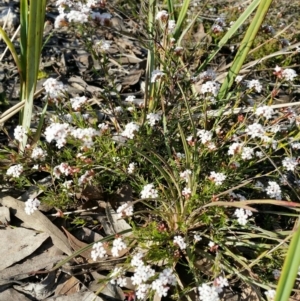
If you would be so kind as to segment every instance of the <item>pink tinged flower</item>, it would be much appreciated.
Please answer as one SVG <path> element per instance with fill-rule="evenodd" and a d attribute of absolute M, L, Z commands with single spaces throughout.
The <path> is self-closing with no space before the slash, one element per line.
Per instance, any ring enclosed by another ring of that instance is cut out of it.
<path fill-rule="evenodd" d="M 97 261 L 98 258 L 103 258 L 107 256 L 106 253 L 107 255 L 107 253 L 104 247 L 102 242 L 99 242 L 94 244 L 91 252 L 91 258 L 95 261 Z"/>
<path fill-rule="evenodd" d="M 214 280 L 213 284 L 217 292 L 220 293 L 223 291 L 223 288 L 229 286 L 228 281 L 225 277 L 220 276 L 218 277 Z"/>
<path fill-rule="evenodd" d="M 167 12 L 168 11 L 162 10 L 158 12 L 155 18 L 157 20 L 162 20 L 160 21 L 165 22 L 167 21 L 169 16 Z"/>
<path fill-rule="evenodd" d="M 193 172 L 189 169 L 186 169 L 186 170 L 180 173 L 180 178 L 185 180 L 185 182 L 188 182 L 192 173 Z"/>
<path fill-rule="evenodd" d="M 189 198 L 191 195 L 191 189 L 189 187 L 185 187 L 182 191 L 182 195 L 187 198 Z"/>
<path fill-rule="evenodd" d="M 40 201 L 37 199 L 36 198 L 34 199 L 29 198 L 25 203 L 25 209 L 24 209 L 26 214 L 29 215 L 33 214 L 35 210 L 36 211 L 40 205 Z"/>
<path fill-rule="evenodd" d="M 19 178 L 21 174 L 23 171 L 23 166 L 21 164 L 17 164 L 17 165 L 10 166 L 7 170 L 6 175 L 10 176 L 14 178 Z"/>

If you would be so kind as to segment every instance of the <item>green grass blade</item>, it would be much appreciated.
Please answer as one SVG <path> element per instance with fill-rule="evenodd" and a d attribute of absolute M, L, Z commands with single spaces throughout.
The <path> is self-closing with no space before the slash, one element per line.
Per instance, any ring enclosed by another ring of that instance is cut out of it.
<path fill-rule="evenodd" d="M 187 12 L 190 2 L 190 0 L 184 0 L 184 1 L 181 8 L 178 18 L 174 32 L 173 37 L 177 40 L 179 37 L 182 29 L 183 23 L 187 14 Z"/>
<path fill-rule="evenodd" d="M 292 238 L 288 251 L 281 274 L 278 285 L 276 293 L 275 300 L 273 301 L 288 301 L 292 290 L 294 285 L 300 263 L 300 228 L 298 222 L 298 227 Z"/>
<path fill-rule="evenodd" d="M 209 62 L 213 59 L 220 50 L 228 41 L 235 33 L 239 28 L 246 20 L 256 8 L 259 4 L 261 0 L 254 0 L 247 8 L 239 18 L 235 21 L 233 25 L 219 42 L 216 48 L 211 55 L 209 55 L 207 59 L 203 62 L 197 70 L 197 72 L 198 72 L 204 69 Z"/>
<path fill-rule="evenodd" d="M 224 99 L 226 94 L 227 94 L 233 83 L 235 78 L 238 74 L 244 62 L 256 36 L 261 25 L 265 21 L 265 16 L 273 0 L 266 0 L 261 2 L 255 15 L 253 20 L 250 25 L 242 41 L 234 60 L 232 65 L 221 87 L 218 95 L 218 99 Z"/>
<path fill-rule="evenodd" d="M 26 56 L 26 75 L 25 92 L 21 94 L 25 101 L 25 105 L 22 114 L 22 125 L 24 129 L 29 129 L 32 115 L 34 94 L 36 87 L 37 78 L 38 74 L 40 59 L 42 43 L 45 14 L 46 4 L 46 0 L 32 0 L 29 9 L 28 28 Z M 20 151 L 23 151 L 25 146 L 27 142 L 27 136 L 25 135 L 20 145 Z"/>

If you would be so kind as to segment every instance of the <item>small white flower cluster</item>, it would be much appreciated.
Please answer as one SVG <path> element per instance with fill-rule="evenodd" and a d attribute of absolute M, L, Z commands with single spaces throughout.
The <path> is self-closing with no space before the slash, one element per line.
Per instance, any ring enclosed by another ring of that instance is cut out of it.
<path fill-rule="evenodd" d="M 193 172 L 189 169 L 186 169 L 186 170 L 180 173 L 180 178 L 185 180 L 185 182 L 188 182 L 190 177 L 192 173 Z"/>
<path fill-rule="evenodd" d="M 190 198 L 192 192 L 190 188 L 189 187 L 185 187 L 182 191 L 182 195 L 187 198 Z"/>
<path fill-rule="evenodd" d="M 44 160 L 47 155 L 47 152 L 46 151 L 39 147 L 35 147 L 32 151 L 31 156 L 32 159 L 39 160 Z"/>
<path fill-rule="evenodd" d="M 40 201 L 37 199 L 36 198 L 34 199 L 29 198 L 25 203 L 25 209 L 24 209 L 26 214 L 29 215 L 33 214 L 35 210 L 36 211 L 40 205 Z"/>
<path fill-rule="evenodd" d="M 43 85 L 45 89 L 45 91 L 48 97 L 52 99 L 56 102 L 57 102 L 57 98 L 63 97 L 65 92 L 66 92 L 66 88 L 63 84 L 63 83 L 53 78 L 48 78 L 44 83 Z"/>
<path fill-rule="evenodd" d="M 167 12 L 168 11 L 163 10 L 161 11 L 159 11 L 156 16 L 155 19 L 158 20 L 162 20 L 160 21 L 165 22 L 167 21 L 169 16 Z"/>
<path fill-rule="evenodd" d="M 266 290 L 265 294 L 268 300 L 269 301 L 273 301 L 275 299 L 276 291 L 273 289 L 271 289 L 267 291 Z"/>
<path fill-rule="evenodd" d="M 20 143 L 26 135 L 26 130 L 20 125 L 18 125 L 14 130 L 14 136 L 15 140 L 19 141 Z"/>
<path fill-rule="evenodd" d="M 183 237 L 179 235 L 177 236 L 175 236 L 173 240 L 173 242 L 176 246 L 177 244 L 181 250 L 185 250 L 187 246 L 185 242 Z"/>
<path fill-rule="evenodd" d="M 148 113 L 146 118 L 148 121 L 150 125 L 151 126 L 153 127 L 154 126 L 161 120 L 161 116 L 160 114 L 150 113 Z"/>
<path fill-rule="evenodd" d="M 17 165 L 10 166 L 7 170 L 6 174 L 9 176 L 13 177 L 14 178 L 19 178 L 21 174 L 23 171 L 23 166 L 21 164 L 17 164 Z"/>
<path fill-rule="evenodd" d="M 197 135 L 197 136 L 201 138 L 200 139 L 202 144 L 206 144 L 210 142 L 212 139 L 213 133 L 210 131 L 209 131 L 202 129 L 203 130 L 198 130 Z"/>
<path fill-rule="evenodd" d="M 127 280 L 124 276 L 123 278 L 123 273 L 124 273 L 121 267 L 115 267 L 110 276 L 111 278 L 110 283 L 118 285 L 121 287 L 125 287 L 127 284 Z"/>
<path fill-rule="evenodd" d="M 142 191 L 141 192 L 141 197 L 142 199 L 153 198 L 153 199 L 158 198 L 158 191 L 155 189 L 153 184 L 148 184 L 144 186 Z"/>
<path fill-rule="evenodd" d="M 121 237 L 116 238 L 113 242 L 113 246 L 111 250 L 112 254 L 112 256 L 117 257 L 119 256 L 119 251 L 120 251 L 127 248 L 127 246 L 124 241 L 123 241 Z"/>
<path fill-rule="evenodd" d="M 252 89 L 259 93 L 262 91 L 262 86 L 260 82 L 258 81 L 260 80 L 251 80 L 247 82 L 247 87 L 250 89 Z"/>
<path fill-rule="evenodd" d="M 66 143 L 67 142 L 67 138 L 70 132 L 70 128 L 69 124 L 65 123 L 62 124 L 58 123 L 52 123 L 46 128 L 44 133 L 47 142 L 50 143 L 53 141 L 55 141 L 58 148 L 62 148 Z"/>
<path fill-rule="evenodd" d="M 85 184 L 92 180 L 92 179 L 94 175 L 94 174 L 93 170 L 89 170 L 87 171 L 81 176 L 80 177 L 78 180 L 78 184 L 81 185 Z"/>
<path fill-rule="evenodd" d="M 175 20 L 169 20 L 168 23 L 168 33 L 170 34 L 174 33 L 175 27 L 176 29 L 176 24 Z"/>
<path fill-rule="evenodd" d="M 261 124 L 257 123 L 254 123 L 246 127 L 246 129 L 245 132 L 253 138 L 257 137 L 259 138 L 263 138 L 265 135 L 265 130 L 263 126 Z"/>
<path fill-rule="evenodd" d="M 61 175 L 63 175 L 67 176 L 71 174 L 72 174 L 72 168 L 68 165 L 70 164 L 66 163 L 63 162 L 59 165 L 55 166 L 53 170 L 53 174 L 55 178 L 59 179 Z"/>
<path fill-rule="evenodd" d="M 90 148 L 92 147 L 94 143 L 93 141 L 93 137 L 98 136 L 100 135 L 99 131 L 98 131 L 93 128 L 89 127 L 90 128 L 79 128 L 75 129 L 71 128 L 70 131 L 70 135 L 77 139 L 82 141 L 83 144 L 82 144 L 81 148 Z"/>
<path fill-rule="evenodd" d="M 151 76 L 151 83 L 154 83 L 160 79 L 165 75 L 164 72 L 163 72 L 159 70 L 153 70 Z"/>
<path fill-rule="evenodd" d="M 201 80 L 208 81 L 214 81 L 216 79 L 217 75 L 215 71 L 211 69 L 209 69 L 205 71 L 200 73 L 199 75 L 199 79 Z"/>
<path fill-rule="evenodd" d="M 279 185 L 274 181 L 269 181 L 268 184 L 269 184 L 267 188 L 266 187 L 266 192 L 271 198 L 275 198 L 277 200 L 281 200 L 282 196 L 281 198 L 281 190 Z"/>
<path fill-rule="evenodd" d="M 239 224 L 244 226 L 245 225 L 247 224 L 248 217 L 252 216 L 252 212 L 250 210 L 246 210 L 242 208 L 240 208 L 235 210 L 234 215 L 238 218 L 237 220 Z"/>
<path fill-rule="evenodd" d="M 131 162 L 128 167 L 127 170 L 128 174 L 133 174 L 135 171 L 136 163 L 132 162 Z"/>
<path fill-rule="evenodd" d="M 120 206 L 117 210 L 118 218 L 122 218 L 130 216 L 134 215 L 133 214 L 133 206 L 131 202 L 126 202 L 126 203 Z"/>
<path fill-rule="evenodd" d="M 219 295 L 223 290 L 224 287 L 229 285 L 227 279 L 220 276 L 221 277 L 216 278 L 213 286 L 211 286 L 205 283 L 198 287 L 200 301 L 218 301 L 220 300 Z"/>
<path fill-rule="evenodd" d="M 274 69 L 274 73 L 279 79 L 283 79 L 287 81 L 293 81 L 297 75 L 296 71 L 292 69 L 288 68 L 287 68 L 283 70 L 281 67 L 277 66 Z"/>
<path fill-rule="evenodd" d="M 106 13 L 93 12 L 92 9 L 95 6 L 102 3 L 102 0 L 89 0 L 84 4 L 80 2 L 67 1 L 65 0 L 64 1 L 58 0 L 55 5 L 58 6 L 59 15 L 56 19 L 55 24 L 55 28 L 58 28 L 62 26 L 67 25 L 67 21 L 72 22 L 83 24 L 88 22 L 90 18 L 98 23 L 102 25 L 106 24 L 112 16 L 110 14 Z"/>
<path fill-rule="evenodd" d="M 131 123 L 126 124 L 124 131 L 121 134 L 121 136 L 128 137 L 126 138 L 133 139 L 136 132 L 138 132 L 139 128 L 139 125 L 133 122 L 129 122 Z"/>
<path fill-rule="evenodd" d="M 218 93 L 220 88 L 220 84 L 218 82 L 212 81 L 206 81 L 208 82 L 203 83 L 201 87 L 200 93 L 203 94 L 211 94 L 215 97 L 216 97 Z"/>
<path fill-rule="evenodd" d="M 264 106 L 258 107 L 256 110 L 255 115 L 258 116 L 262 116 L 268 120 L 272 118 L 272 115 L 274 115 L 274 111 L 272 107 L 265 105 Z"/>
<path fill-rule="evenodd" d="M 286 170 L 290 171 L 294 171 L 297 165 L 299 164 L 297 160 L 294 158 L 285 157 L 282 162 L 282 164 L 286 169 Z"/>
<path fill-rule="evenodd" d="M 107 256 L 107 253 L 104 247 L 102 242 L 98 242 L 94 244 L 91 252 L 91 257 L 95 262 L 99 256 L 100 259 L 101 258 L 105 258 L 103 257 Z"/>
<path fill-rule="evenodd" d="M 213 171 L 210 174 L 210 175 L 209 179 L 211 180 L 218 186 L 222 185 L 226 178 L 226 175 L 223 173 L 217 173 Z"/>
<path fill-rule="evenodd" d="M 137 285 L 136 291 L 136 295 L 137 299 L 144 299 L 147 295 L 151 289 L 157 293 L 160 297 L 167 296 L 167 293 L 171 285 L 175 286 L 177 282 L 174 274 L 173 273 L 172 269 L 168 268 L 164 269 L 159 275 L 157 279 L 150 284 L 146 283 L 151 277 L 155 276 L 155 270 L 150 267 L 149 265 L 145 265 L 142 259 L 143 255 L 142 253 L 138 253 L 133 256 L 131 262 L 131 266 L 135 267 L 134 275 L 131 278 L 133 285 Z"/>
<path fill-rule="evenodd" d="M 254 149 L 250 147 L 243 147 L 242 150 L 241 156 L 243 160 L 251 160 L 253 157 L 254 153 Z"/>
<path fill-rule="evenodd" d="M 71 105 L 73 110 L 77 111 L 80 110 L 80 109 L 83 105 L 87 103 L 88 99 L 84 96 L 81 97 L 77 96 L 78 97 L 71 98 L 70 101 Z"/>

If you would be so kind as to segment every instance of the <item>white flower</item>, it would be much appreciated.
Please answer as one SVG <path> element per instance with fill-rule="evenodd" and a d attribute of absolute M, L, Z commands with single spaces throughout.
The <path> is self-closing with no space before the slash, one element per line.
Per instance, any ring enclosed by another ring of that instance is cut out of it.
<path fill-rule="evenodd" d="M 215 246 L 215 243 L 212 241 L 211 240 L 208 244 L 209 247 L 211 248 Z"/>
<path fill-rule="evenodd" d="M 252 216 L 252 212 L 250 210 L 246 210 L 242 208 L 240 208 L 235 210 L 234 215 L 239 219 L 237 220 L 239 224 L 244 226 L 245 225 L 246 225 L 248 217 L 251 216 Z"/>
<path fill-rule="evenodd" d="M 249 147 L 243 147 L 241 157 L 243 158 L 241 159 L 248 160 L 249 160 L 253 158 L 254 152 L 253 148 Z"/>
<path fill-rule="evenodd" d="M 258 116 L 262 116 L 266 118 L 267 120 L 272 118 L 272 116 L 274 113 L 274 111 L 272 107 L 265 105 L 264 106 L 258 107 L 256 110 L 255 115 Z"/>
<path fill-rule="evenodd" d="M 298 161 L 294 158 L 285 157 L 282 162 L 282 165 L 289 171 L 294 171 L 297 165 L 298 165 Z"/>
<path fill-rule="evenodd" d="M 20 143 L 26 135 L 26 130 L 20 125 L 18 125 L 14 130 L 14 136 L 15 140 L 19 141 Z"/>
<path fill-rule="evenodd" d="M 202 240 L 202 237 L 200 235 L 196 234 L 194 234 L 194 238 L 195 242 L 198 242 Z"/>
<path fill-rule="evenodd" d="M 213 171 L 213 172 L 210 173 L 210 180 L 214 181 L 217 186 L 218 184 L 218 186 L 223 184 L 224 180 L 226 179 L 226 175 L 223 173 L 217 173 Z"/>
<path fill-rule="evenodd" d="M 258 138 L 262 138 L 264 136 L 265 132 L 265 131 L 262 125 L 257 123 L 253 123 L 246 128 L 245 132 L 253 138 L 258 137 Z"/>
<path fill-rule="evenodd" d="M 168 33 L 172 34 L 174 32 L 176 25 L 176 24 L 175 20 L 169 20 L 168 23 Z"/>
<path fill-rule="evenodd" d="M 220 84 L 214 81 L 208 81 L 204 83 L 203 83 L 201 87 L 200 93 L 203 94 L 210 93 L 214 96 L 216 97 L 220 88 Z"/>
<path fill-rule="evenodd" d="M 117 257 L 119 256 L 119 251 L 120 251 L 127 248 L 126 244 L 123 241 L 121 237 L 117 238 L 113 241 L 113 246 L 111 250 L 112 254 L 112 256 Z"/>
<path fill-rule="evenodd" d="M 140 285 L 145 282 L 150 278 L 154 276 L 155 274 L 155 270 L 153 269 L 148 265 L 140 264 L 142 265 L 140 265 L 136 267 L 134 275 L 131 278 L 133 286 L 134 285 Z"/>
<path fill-rule="evenodd" d="M 79 96 L 75 97 L 70 99 L 70 100 L 72 108 L 76 111 L 80 109 L 81 108 L 83 104 L 87 103 L 87 98 L 84 96 L 80 97 Z"/>
<path fill-rule="evenodd" d="M 55 20 L 54 26 L 55 28 L 59 28 L 65 25 L 66 24 L 65 13 L 62 13 L 58 15 Z"/>
<path fill-rule="evenodd" d="M 266 193 L 272 198 L 274 198 L 278 200 L 282 199 L 281 198 L 281 191 L 280 187 L 277 183 L 273 181 L 268 181 L 269 185 L 266 189 Z"/>
<path fill-rule="evenodd" d="M 191 189 L 189 187 L 185 187 L 182 191 L 182 195 L 186 197 L 190 197 L 191 193 Z"/>
<path fill-rule="evenodd" d="M 168 19 L 169 15 L 168 15 L 167 11 L 163 10 L 161 11 L 159 11 L 156 16 L 155 18 L 156 20 L 160 20 L 164 22 Z"/>
<path fill-rule="evenodd" d="M 289 81 L 293 81 L 296 76 L 297 78 L 297 72 L 296 74 L 295 70 L 287 68 L 288 69 L 284 69 L 282 72 L 282 76 L 285 80 Z"/>
<path fill-rule="evenodd" d="M 275 299 L 276 291 L 272 289 L 267 291 L 266 290 L 265 294 L 269 301 L 273 301 Z"/>
<path fill-rule="evenodd" d="M 220 276 L 215 279 L 213 284 L 217 292 L 220 293 L 223 291 L 223 288 L 229 286 L 227 278 Z"/>
<path fill-rule="evenodd" d="M 143 261 L 141 259 L 143 258 L 144 254 L 140 252 L 139 252 L 134 255 L 133 256 L 131 260 L 131 266 L 136 267 L 141 266 L 139 265 L 144 265 Z"/>
<path fill-rule="evenodd" d="M 63 147 L 65 145 L 67 141 L 67 137 L 70 131 L 70 127 L 68 124 L 64 123 L 63 124 L 57 123 L 52 123 L 51 125 L 47 127 L 44 133 L 47 142 L 52 142 L 53 140 L 56 141 L 56 146 L 59 148 Z"/>
<path fill-rule="evenodd" d="M 128 174 L 133 174 L 135 170 L 136 163 L 132 162 L 133 163 L 130 163 L 127 169 Z"/>
<path fill-rule="evenodd" d="M 264 154 L 262 151 L 256 151 L 255 153 L 256 157 L 261 158 L 265 155 Z"/>
<path fill-rule="evenodd" d="M 244 77 L 245 76 L 237 75 L 235 79 L 235 82 L 239 84 L 239 82 L 240 84 L 243 79 Z"/>
<path fill-rule="evenodd" d="M 155 82 L 164 76 L 164 72 L 163 72 L 159 70 L 154 70 L 153 72 L 152 70 L 151 79 L 151 83 L 154 83 Z"/>
<path fill-rule="evenodd" d="M 36 198 L 34 199 L 29 198 L 25 203 L 25 209 L 24 209 L 26 214 L 29 215 L 33 214 L 35 210 L 36 211 L 40 205 L 40 201 L 37 199 Z"/>
<path fill-rule="evenodd" d="M 6 173 L 7 175 L 12 177 L 15 178 L 19 178 L 19 177 L 23 171 L 23 166 L 20 164 L 16 164 L 18 165 L 14 165 L 8 168 Z"/>
<path fill-rule="evenodd" d="M 134 95 L 131 95 L 127 96 L 128 97 L 124 100 L 127 102 L 133 103 L 136 97 Z"/>
<path fill-rule="evenodd" d="M 133 215 L 133 206 L 131 202 L 128 202 L 120 206 L 117 210 L 118 216 L 117 214 L 118 218 L 121 218 L 131 216 Z"/>
<path fill-rule="evenodd" d="M 49 97 L 54 99 L 58 97 L 62 97 L 66 89 L 63 84 L 63 83 L 53 78 L 48 78 L 44 83 L 43 85 L 45 89 L 45 91 L 48 95 Z"/>
<path fill-rule="evenodd" d="M 205 283 L 198 287 L 199 295 L 200 295 L 199 297 L 201 301 L 219 301 L 220 299 L 217 291 L 215 287 L 213 286 L 209 286 L 209 285 Z"/>
<path fill-rule="evenodd" d="M 88 15 L 84 12 L 75 10 L 71 10 L 66 16 L 70 22 L 80 23 L 82 24 L 88 22 Z"/>
<path fill-rule="evenodd" d="M 153 127 L 154 126 L 161 120 L 161 116 L 160 114 L 150 113 L 148 113 L 146 118 L 151 126 Z"/>
<path fill-rule="evenodd" d="M 31 156 L 32 159 L 36 159 L 37 161 L 37 159 L 44 160 L 47 154 L 47 152 L 43 150 L 43 149 L 39 147 L 35 147 L 32 151 Z"/>
<path fill-rule="evenodd" d="M 140 284 L 135 292 L 137 299 L 139 299 L 144 300 L 147 295 L 148 292 L 150 288 L 150 285 L 148 284 Z"/>
<path fill-rule="evenodd" d="M 210 131 L 205 130 L 201 129 L 203 130 L 198 130 L 197 135 L 198 136 L 200 137 L 202 143 L 205 144 L 206 144 L 212 140 L 213 133 Z"/>
<path fill-rule="evenodd" d="M 209 81 L 207 80 L 211 81 L 214 81 L 216 79 L 217 75 L 215 71 L 211 69 L 209 69 L 205 71 L 200 73 L 199 76 L 200 79 L 202 80 Z"/>
<path fill-rule="evenodd" d="M 121 133 L 121 136 L 128 137 L 126 138 L 132 139 L 134 138 L 135 132 L 137 132 L 139 129 L 139 125 L 135 124 L 137 123 L 131 122 L 129 123 L 125 126 L 125 130 Z"/>
<path fill-rule="evenodd" d="M 280 275 L 281 275 L 281 271 L 277 269 L 276 269 L 272 271 L 272 273 L 274 277 L 276 280 L 279 279 Z"/>
<path fill-rule="evenodd" d="M 239 153 L 240 152 L 243 145 L 242 143 L 235 142 L 231 145 L 230 146 L 228 151 L 228 155 L 235 155 Z"/>
<path fill-rule="evenodd" d="M 249 89 L 253 89 L 257 92 L 260 93 L 262 89 L 262 85 L 260 84 L 259 80 L 250 80 L 252 81 L 248 81 L 247 86 Z"/>
<path fill-rule="evenodd" d="M 191 174 L 192 174 L 192 171 L 188 169 L 180 173 L 180 178 L 184 179 L 187 183 L 188 182 Z"/>
<path fill-rule="evenodd" d="M 181 250 L 185 250 L 187 245 L 186 244 L 184 241 L 184 238 L 181 236 L 175 236 L 173 240 L 173 243 L 177 245 L 178 245 Z"/>
<path fill-rule="evenodd" d="M 219 25 L 217 24 L 213 24 L 211 28 L 211 30 L 215 33 L 223 32 L 223 28 Z"/>
<path fill-rule="evenodd" d="M 103 243 L 101 242 L 99 242 L 94 244 L 91 252 L 91 257 L 95 262 L 99 256 L 99 258 L 103 258 L 105 257 L 107 253 L 104 247 L 103 248 Z"/>
<path fill-rule="evenodd" d="M 153 184 L 148 184 L 144 186 L 142 191 L 141 192 L 141 197 L 142 199 L 151 198 L 158 198 L 158 191 L 155 189 Z"/>

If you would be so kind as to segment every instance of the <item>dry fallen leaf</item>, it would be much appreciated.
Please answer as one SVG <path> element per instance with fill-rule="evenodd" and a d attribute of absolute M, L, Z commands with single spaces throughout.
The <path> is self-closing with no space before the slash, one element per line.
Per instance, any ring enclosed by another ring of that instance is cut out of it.
<path fill-rule="evenodd" d="M 0 194 L 0 204 L 9 208 L 13 209 L 12 212 L 15 216 L 25 222 L 27 226 L 36 230 L 44 232 L 49 234 L 52 240 L 54 245 L 68 255 L 72 255 L 72 251 L 69 245 L 67 237 L 47 218 L 44 214 L 37 210 L 30 216 L 26 214 L 24 210 L 25 206 L 24 202 L 18 200 L 14 198 Z"/>
<path fill-rule="evenodd" d="M 47 233 L 43 233 L 37 234 L 36 231 L 31 230 L 23 228 L 15 228 L 13 229 L 8 227 L 4 230 L 1 230 L 0 233 L 1 249 L 0 247 L 0 258 L 5 259 L 0 261 L 0 271 L 8 267 L 32 254 L 35 250 L 39 248 L 41 245 L 49 236 Z"/>
<path fill-rule="evenodd" d="M 0 300 L 11 301 L 31 301 L 23 294 L 22 294 L 11 288 L 4 291 L 0 292 Z"/>

